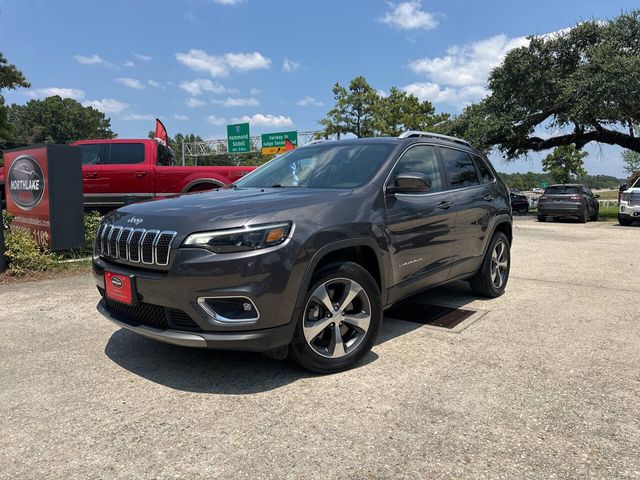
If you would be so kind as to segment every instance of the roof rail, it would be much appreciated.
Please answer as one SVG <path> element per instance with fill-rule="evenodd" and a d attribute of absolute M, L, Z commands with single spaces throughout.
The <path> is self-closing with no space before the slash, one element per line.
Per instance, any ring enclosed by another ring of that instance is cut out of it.
<path fill-rule="evenodd" d="M 423 131 L 406 131 L 400 134 L 398 138 L 405 139 L 403 138 L 422 137 L 426 137 L 438 139 L 446 140 L 462 144 L 471 147 L 470 143 L 462 139 L 446 135 L 435 133 Z"/>

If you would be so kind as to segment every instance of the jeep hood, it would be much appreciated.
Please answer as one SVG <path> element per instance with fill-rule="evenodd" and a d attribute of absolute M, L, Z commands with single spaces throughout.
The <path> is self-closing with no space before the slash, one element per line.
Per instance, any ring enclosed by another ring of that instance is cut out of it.
<path fill-rule="evenodd" d="M 241 188 L 237 189 L 223 189 L 182 195 L 177 197 L 147 201 L 123 207 L 108 215 L 107 221 L 128 226 L 151 229 L 174 230 L 181 232 L 189 232 L 216 229 L 234 228 L 250 222 L 254 218 L 261 223 L 266 222 L 295 220 L 302 215 L 311 216 L 315 210 L 324 211 L 330 204 L 334 205 L 349 197 L 351 190 L 336 190 L 297 188 Z"/>

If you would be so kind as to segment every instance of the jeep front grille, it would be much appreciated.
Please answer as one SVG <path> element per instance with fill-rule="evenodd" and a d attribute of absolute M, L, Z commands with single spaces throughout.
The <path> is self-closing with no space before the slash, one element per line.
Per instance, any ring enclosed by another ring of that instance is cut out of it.
<path fill-rule="evenodd" d="M 142 263 L 146 265 L 153 265 L 164 266 L 168 265 L 172 243 L 177 233 L 172 231 L 149 230 L 138 228 L 116 226 L 109 224 L 101 224 L 98 230 L 96 240 L 98 251 L 103 256 L 119 260 L 123 260 L 133 263 Z"/>

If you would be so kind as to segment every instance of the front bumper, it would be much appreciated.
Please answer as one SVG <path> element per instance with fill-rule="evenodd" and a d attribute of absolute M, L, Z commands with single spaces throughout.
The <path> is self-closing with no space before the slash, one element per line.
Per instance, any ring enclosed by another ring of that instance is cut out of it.
<path fill-rule="evenodd" d="M 301 248 L 291 240 L 282 246 L 256 251 L 224 255 L 216 255 L 201 249 L 178 249 L 174 251 L 168 272 L 137 268 L 94 255 L 93 272 L 96 284 L 104 298 L 106 271 L 131 277 L 135 296 L 142 311 L 128 309 L 125 304 L 103 299 L 98 305 L 99 312 L 121 327 L 154 339 L 179 345 L 205 348 L 264 351 L 288 344 L 292 339 L 298 314 L 296 302 L 304 275 L 304 262 L 297 260 Z M 238 298 L 247 298 L 256 308 L 260 315 L 255 321 L 226 323 L 213 316 L 198 301 L 203 298 Z"/>
<path fill-rule="evenodd" d="M 288 325 L 270 329 L 247 332 L 228 332 L 220 333 L 192 332 L 169 329 L 164 330 L 143 325 L 133 325 L 126 319 L 107 309 L 103 300 L 96 305 L 98 311 L 117 326 L 154 340 L 175 345 L 188 347 L 261 352 L 271 350 L 290 343 L 293 333 L 292 326 Z"/>
<path fill-rule="evenodd" d="M 640 206 L 630 206 L 625 202 L 621 202 L 619 210 L 619 215 L 626 218 L 635 219 L 640 219 Z"/>

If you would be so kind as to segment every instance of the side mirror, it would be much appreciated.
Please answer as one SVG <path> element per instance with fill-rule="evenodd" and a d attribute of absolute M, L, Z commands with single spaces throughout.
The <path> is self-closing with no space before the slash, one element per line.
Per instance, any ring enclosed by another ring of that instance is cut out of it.
<path fill-rule="evenodd" d="M 596 198 L 600 198 L 600 195 L 598 194 L 594 194 L 595 199 Z"/>
<path fill-rule="evenodd" d="M 387 188 L 387 193 L 397 194 L 408 193 L 428 193 L 431 189 L 432 183 L 430 177 L 424 174 L 415 172 L 408 172 L 397 175 L 393 185 Z"/>

